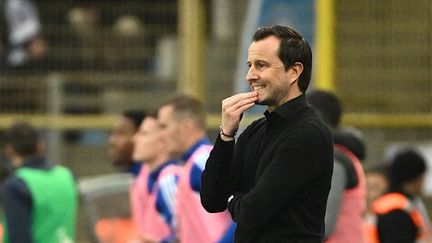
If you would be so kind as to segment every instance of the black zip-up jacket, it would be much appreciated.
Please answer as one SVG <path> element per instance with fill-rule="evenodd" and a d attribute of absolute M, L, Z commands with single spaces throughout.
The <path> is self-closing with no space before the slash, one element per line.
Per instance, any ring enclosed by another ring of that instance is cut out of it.
<path fill-rule="evenodd" d="M 235 242 L 239 243 L 248 242 L 260 243 L 295 242 L 309 243 L 321 242 L 324 234 L 324 218 L 328 193 L 330 188 L 333 165 L 333 148 L 332 135 L 329 129 L 319 117 L 307 101 L 305 95 L 302 95 L 284 104 L 272 112 L 265 112 L 265 117 L 254 122 L 241 134 L 236 143 L 232 141 L 226 142 L 218 138 L 207 162 L 202 178 L 201 198 L 203 206 L 210 212 L 219 212 L 224 210 L 228 207 L 233 219 L 237 224 L 235 236 Z M 233 199 L 227 203 L 228 197 Z"/>

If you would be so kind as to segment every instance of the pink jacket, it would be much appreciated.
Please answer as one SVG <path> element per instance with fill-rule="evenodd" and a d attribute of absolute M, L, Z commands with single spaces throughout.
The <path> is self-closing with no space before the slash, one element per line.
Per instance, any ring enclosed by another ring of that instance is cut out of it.
<path fill-rule="evenodd" d="M 147 207 L 143 209 L 145 217 L 143 220 L 142 230 L 142 234 L 146 239 L 150 239 L 159 242 L 168 237 L 174 235 L 173 226 L 172 228 L 174 222 L 167 222 L 165 218 L 161 215 L 157 209 L 156 201 L 158 193 L 163 190 L 162 185 L 167 180 L 174 180 L 174 178 L 179 176 L 180 172 L 180 167 L 176 165 L 169 165 L 163 169 L 160 173 L 151 193 L 150 193 L 148 198 Z M 170 193 L 173 197 L 176 193 L 177 187 L 169 188 L 170 192 L 161 192 L 164 193 Z"/>
<path fill-rule="evenodd" d="M 222 213 L 209 213 L 202 207 L 199 194 L 190 187 L 190 174 L 193 165 L 198 165 L 203 168 L 213 146 L 207 145 L 202 145 L 196 149 L 184 166 L 179 182 L 178 194 L 176 207 L 178 223 L 178 235 L 181 243 L 208 243 L 217 242 L 222 236 L 230 225 L 230 214 L 226 211 Z"/>
<path fill-rule="evenodd" d="M 342 202 L 334 232 L 330 236 L 326 241 L 326 243 L 362 243 L 364 238 L 363 227 L 363 214 L 365 211 L 365 197 L 366 191 L 365 178 L 362 166 L 357 157 L 344 146 L 334 145 L 350 158 L 353 163 L 359 183 L 353 188 L 346 190 L 345 191 L 342 198 Z"/>
<path fill-rule="evenodd" d="M 149 199 L 149 192 L 147 188 L 148 180 L 150 171 L 148 166 L 144 164 L 141 168 L 139 175 L 136 178 L 132 185 L 130 193 L 131 203 L 132 217 L 135 223 L 136 227 L 141 236 L 144 232 L 143 226 L 145 223 L 145 208 L 149 207 L 147 206 Z"/>

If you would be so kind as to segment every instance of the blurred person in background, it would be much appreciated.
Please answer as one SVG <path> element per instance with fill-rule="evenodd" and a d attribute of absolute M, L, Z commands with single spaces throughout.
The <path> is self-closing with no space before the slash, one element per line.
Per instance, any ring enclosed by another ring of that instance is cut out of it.
<path fill-rule="evenodd" d="M 10 162 L 6 157 L 4 153 L 4 149 L 6 141 L 6 139 L 4 131 L 0 132 L 0 186 L 4 179 L 8 177 L 13 170 L 13 168 Z"/>
<path fill-rule="evenodd" d="M 366 203 L 367 212 L 372 212 L 372 202 L 374 201 L 388 191 L 389 185 L 389 181 L 387 175 L 387 170 L 388 170 L 387 166 L 384 162 L 376 165 L 370 166 L 366 169 L 365 175 L 367 192 Z"/>
<path fill-rule="evenodd" d="M 158 122 L 164 136 L 167 140 L 170 151 L 173 156 L 180 157 L 184 163 L 182 172 L 179 179 L 176 206 L 178 237 L 180 242 L 191 243 L 218 242 L 228 232 L 233 232 L 228 230 L 232 222 L 227 211 L 221 213 L 213 214 L 206 212 L 200 202 L 201 179 L 201 175 L 212 146 L 206 134 L 206 118 L 203 105 L 198 99 L 185 95 L 179 95 L 165 102 L 160 108 L 158 112 Z M 232 237 L 226 237 L 232 241 Z"/>
<path fill-rule="evenodd" d="M 1 131 L 0 134 L 0 189 L 3 182 L 13 171 L 13 168 L 11 164 L 6 157 L 4 153 L 5 139 L 6 141 L 4 131 Z M 4 214 L 3 210 L 2 201 L 0 197 L 0 219 L 4 219 Z M 0 242 L 2 242 L 3 236 L 3 222 L 0 221 Z"/>
<path fill-rule="evenodd" d="M 387 174 L 388 169 L 386 163 L 382 162 L 382 163 L 372 165 L 366 168 L 365 172 L 366 190 L 367 188 L 366 199 L 366 211 L 364 217 L 364 222 L 363 226 L 364 234 L 364 243 L 372 243 L 376 241 L 375 235 L 370 233 L 376 230 L 376 216 L 373 211 L 372 204 L 374 201 L 388 191 L 389 187 L 389 182 Z"/>
<path fill-rule="evenodd" d="M 136 163 L 135 164 L 132 158 L 133 146 L 133 139 L 134 134 L 138 131 L 139 127 L 146 115 L 146 112 L 142 111 L 135 111 L 131 110 L 129 111 L 125 111 L 117 122 L 109 138 L 109 149 L 108 153 L 112 159 L 113 165 L 123 171 L 129 172 L 136 176 L 139 172 L 141 165 L 142 164 Z"/>
<path fill-rule="evenodd" d="M 369 231 L 371 243 L 379 242 L 380 243 L 403 243 L 426 242 L 431 242 L 430 229 L 422 212 L 416 206 L 416 200 L 421 195 L 423 188 L 427 166 L 425 159 L 419 152 L 411 148 L 399 150 L 389 164 L 388 172 L 389 186 L 389 191 L 377 199 L 372 204 L 372 209 L 376 216 L 375 225 L 374 230 Z"/>
<path fill-rule="evenodd" d="M 44 144 L 40 138 L 36 129 L 26 122 L 17 122 L 6 131 L 7 143 L 5 149 L 5 153 L 16 169 L 4 182 L 2 188 L 2 201 L 5 213 L 5 232 L 3 242 L 20 242 L 53 243 L 65 242 L 70 243 L 75 241 L 76 227 L 76 217 L 78 202 L 78 196 L 76 184 L 72 173 L 65 167 L 52 164 L 46 160 L 44 153 Z"/>
<path fill-rule="evenodd" d="M 118 169 L 123 172 L 131 173 L 134 178 L 134 184 L 136 184 L 138 180 L 138 176 L 140 172 L 141 163 L 135 163 L 132 156 L 134 146 L 133 141 L 133 137 L 138 130 L 142 122 L 146 116 L 146 112 L 139 110 L 128 110 L 123 112 L 110 135 L 108 142 L 109 146 L 109 150 L 108 152 L 112 160 L 113 165 Z M 105 217 L 98 220 L 94 225 L 94 229 L 96 236 L 100 242 L 109 243 L 122 243 L 128 240 L 137 238 L 138 232 L 131 215 L 127 216 L 117 217 Z M 128 199 L 133 198 L 131 195 L 125 201 L 133 206 L 133 202 Z M 133 195 L 133 185 L 131 188 L 131 192 Z"/>
<path fill-rule="evenodd" d="M 6 178 L 13 172 L 13 167 L 4 154 L 5 139 L 4 134 L 2 131 L 0 134 L 0 188 Z M 3 237 L 3 222 L 0 221 L 0 242 L 2 241 Z M 1 220 L 4 216 L 3 208 L 2 204 L 2 200 L 0 198 L 0 218 Z"/>
<path fill-rule="evenodd" d="M 14 66 L 21 66 L 35 60 L 41 59 L 46 55 L 47 49 L 47 45 L 41 31 L 41 25 L 37 8 L 34 1 L 30 0 L 0 0 L 0 4 L 3 18 L 6 33 L 2 33 L 6 36 L 3 41 L 7 65 Z"/>
<path fill-rule="evenodd" d="M 365 177 L 362 165 L 360 161 L 364 159 L 365 155 L 365 147 L 361 138 L 354 130 L 344 129 L 340 128 L 340 122 L 343 110 L 342 105 L 338 97 L 332 92 L 320 90 L 315 90 L 310 92 L 307 96 L 310 103 L 316 110 L 321 117 L 332 130 L 334 141 L 334 167 L 330 192 L 328 197 L 325 221 L 325 242 L 345 243 L 343 242 L 359 243 L 363 243 L 363 216 L 365 211 L 366 193 Z"/>
<path fill-rule="evenodd" d="M 175 221 L 176 223 L 174 208 L 180 169 L 178 165 L 178 161 L 171 158 L 166 142 L 166 139 L 162 137 L 157 121 L 156 117 L 149 115 L 143 121 L 138 131 L 133 137 L 134 143 L 133 160 L 144 164 L 132 187 L 131 195 L 132 207 L 132 214 L 139 233 L 141 242 L 149 243 L 170 242 L 174 242 L 176 238 L 175 233 Z"/>

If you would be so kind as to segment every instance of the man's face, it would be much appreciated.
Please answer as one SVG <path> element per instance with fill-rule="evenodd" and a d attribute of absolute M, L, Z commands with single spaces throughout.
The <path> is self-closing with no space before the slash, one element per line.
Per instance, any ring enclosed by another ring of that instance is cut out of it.
<path fill-rule="evenodd" d="M 414 185 L 412 185 L 413 189 L 412 188 L 413 192 L 411 192 L 415 195 L 419 196 L 422 195 L 424 189 L 425 175 L 426 174 L 424 174 L 420 176 L 412 182 L 410 182 Z"/>
<path fill-rule="evenodd" d="M 133 146 L 132 138 L 136 130 L 134 125 L 132 121 L 125 117 L 122 117 L 118 122 L 114 128 L 109 138 L 109 150 L 108 152 L 113 161 L 114 164 L 119 166 L 124 165 L 129 165 L 131 162 L 131 157 Z"/>
<path fill-rule="evenodd" d="M 366 178 L 367 196 L 367 201 L 369 204 L 382 195 L 387 191 L 389 185 L 387 180 L 385 176 L 381 173 L 370 172 L 366 174 Z"/>
<path fill-rule="evenodd" d="M 157 155 L 161 152 L 161 149 L 164 145 L 160 135 L 160 131 L 158 127 L 158 124 L 156 119 L 152 117 L 149 117 L 144 119 L 139 129 L 135 134 L 133 138 L 134 146 L 132 157 L 134 161 L 145 162 L 152 162 Z"/>
<path fill-rule="evenodd" d="M 278 52 L 280 41 L 276 36 L 270 36 L 266 38 L 252 43 L 249 48 L 248 53 L 248 58 L 247 62 L 249 69 L 246 78 L 250 85 L 252 90 L 258 92 L 258 99 L 256 103 L 269 106 L 269 110 L 272 110 L 277 107 L 286 102 L 288 99 L 290 87 L 290 81 L 293 77 L 293 71 L 290 67 L 286 72 L 284 66 L 284 65 L 278 56 Z"/>
<path fill-rule="evenodd" d="M 167 142 L 167 145 L 171 154 L 174 155 L 180 155 L 184 153 L 183 138 L 184 131 L 182 129 L 182 121 L 174 116 L 174 109 L 172 105 L 167 105 L 160 108 L 158 114 L 158 120 L 159 128 L 161 129 L 161 133 L 164 138 Z"/>

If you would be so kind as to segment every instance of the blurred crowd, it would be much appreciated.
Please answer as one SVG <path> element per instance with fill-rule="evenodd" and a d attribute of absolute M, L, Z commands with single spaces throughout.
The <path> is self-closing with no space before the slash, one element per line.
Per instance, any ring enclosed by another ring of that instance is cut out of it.
<path fill-rule="evenodd" d="M 41 59 L 46 55 L 47 49 L 47 44 L 42 34 L 42 29 L 40 20 L 38 10 L 34 2 L 30 0 L 2 0 L 0 3 L 2 13 L 0 15 L 2 18 L 0 21 L 2 28 L 0 44 L 0 50 L 2 66 L 12 66 L 12 67 L 24 65 L 29 62 Z"/>

